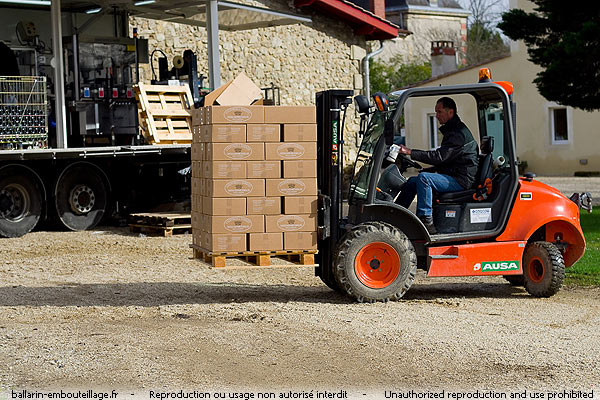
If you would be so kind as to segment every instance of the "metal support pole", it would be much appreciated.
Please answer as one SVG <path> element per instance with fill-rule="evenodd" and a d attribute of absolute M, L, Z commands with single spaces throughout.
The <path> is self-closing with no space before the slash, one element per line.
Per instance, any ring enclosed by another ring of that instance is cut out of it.
<path fill-rule="evenodd" d="M 384 49 L 384 42 L 382 39 L 380 42 L 380 48 L 372 52 L 367 54 L 362 60 L 363 70 L 363 91 L 368 100 L 370 101 L 370 85 L 369 64 L 369 60 L 376 55 L 380 54 Z"/>
<path fill-rule="evenodd" d="M 218 0 L 207 0 L 207 25 L 208 47 L 209 80 L 209 82 L 211 89 L 215 89 L 221 86 L 220 67 L 219 42 L 218 4 Z"/>
<path fill-rule="evenodd" d="M 57 148 L 67 148 L 66 114 L 65 99 L 64 76 L 62 37 L 61 4 L 61 0 L 51 0 L 51 16 L 54 68 L 54 82 L 56 129 Z"/>

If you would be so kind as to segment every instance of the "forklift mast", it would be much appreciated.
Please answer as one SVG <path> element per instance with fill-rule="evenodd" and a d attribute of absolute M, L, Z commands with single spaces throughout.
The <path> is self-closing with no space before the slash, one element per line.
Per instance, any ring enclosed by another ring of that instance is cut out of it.
<path fill-rule="evenodd" d="M 343 129 L 342 112 L 352 100 L 353 90 L 328 90 L 316 93 L 317 127 L 317 184 L 319 189 L 318 210 L 318 248 L 319 252 L 316 257 L 316 262 L 319 266 L 315 270 L 316 275 L 322 277 L 325 282 L 335 282 L 331 265 L 333 256 L 340 237 L 340 224 L 342 220 L 342 198 L 341 194 L 343 173 Z"/>

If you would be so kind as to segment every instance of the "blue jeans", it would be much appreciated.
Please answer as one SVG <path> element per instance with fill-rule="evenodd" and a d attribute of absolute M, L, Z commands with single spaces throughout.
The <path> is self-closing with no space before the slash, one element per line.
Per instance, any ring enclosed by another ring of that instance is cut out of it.
<path fill-rule="evenodd" d="M 432 215 L 433 190 L 439 193 L 460 191 L 465 189 L 452 177 L 444 174 L 425 172 L 421 172 L 417 176 L 409 178 L 407 182 L 402 187 L 401 193 L 395 202 L 408 209 L 416 194 L 417 198 L 417 216 L 428 216 Z"/>

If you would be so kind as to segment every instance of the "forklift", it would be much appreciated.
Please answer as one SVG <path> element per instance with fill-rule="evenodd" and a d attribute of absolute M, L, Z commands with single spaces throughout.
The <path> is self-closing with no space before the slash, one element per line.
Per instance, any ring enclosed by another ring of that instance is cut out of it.
<path fill-rule="evenodd" d="M 591 211 L 591 196 L 587 193 L 576 193 L 569 199 L 554 188 L 537 181 L 532 173 L 519 178 L 515 142 L 513 86 L 510 82 L 492 82 L 489 70 L 480 71 L 480 83 L 460 85 L 413 88 L 373 96 L 373 106 L 365 96 L 354 97 L 357 112 L 361 115 L 361 141 L 345 202 L 343 192 L 344 170 L 343 155 L 345 115 L 354 93 L 349 90 L 330 90 L 317 93 L 319 225 L 316 275 L 329 287 L 363 302 L 387 301 L 401 299 L 412 286 L 418 268 L 426 271 L 428 277 L 503 276 L 511 285 L 523 285 L 528 293 L 536 297 L 550 297 L 561 289 L 566 267 L 572 266 L 585 253 L 585 239 L 580 225 L 579 208 Z M 412 211 L 394 202 L 407 179 L 405 174 L 412 168 L 420 171 L 423 167 L 404 155 L 390 163 L 390 146 L 404 141 L 405 124 L 412 104 L 425 99 L 432 109 L 437 99 L 444 96 L 469 98 L 478 127 L 469 126 L 480 148 L 479 163 L 475 185 L 467 190 L 434 195 L 433 218 L 438 234 L 431 234 Z"/>

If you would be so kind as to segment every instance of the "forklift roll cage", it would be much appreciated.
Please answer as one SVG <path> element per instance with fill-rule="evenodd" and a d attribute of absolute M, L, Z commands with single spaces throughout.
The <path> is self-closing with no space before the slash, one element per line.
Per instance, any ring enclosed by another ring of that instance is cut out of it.
<path fill-rule="evenodd" d="M 394 203 L 376 199 L 377 185 L 387 146 L 393 142 L 393 137 L 399 135 L 404 108 L 409 98 L 424 97 L 431 97 L 435 100 L 440 97 L 467 94 L 472 96 L 477 104 L 479 128 L 479 139 L 488 135 L 484 112 L 488 105 L 494 103 L 502 103 L 503 121 L 513 121 L 513 104 L 508 94 L 503 87 L 495 83 L 480 83 L 476 84 L 420 88 L 412 88 L 390 93 L 390 110 L 382 112 L 376 109 L 369 119 L 375 122 L 381 114 L 384 125 L 371 156 L 367 196 L 357 200 L 356 170 L 349 194 L 349 205 L 348 222 L 353 225 L 369 221 L 381 221 L 389 223 L 401 229 L 409 238 L 432 243 L 473 241 L 496 237 L 504 230 L 518 189 L 518 172 L 514 139 L 514 125 L 509 123 L 503 123 L 503 137 L 505 153 L 507 157 L 506 168 L 510 175 L 509 192 L 500 212 L 501 216 L 493 229 L 474 232 L 460 232 L 430 236 L 422 222 L 411 212 Z M 373 124 L 369 124 L 359 151 L 359 157 L 365 143 L 368 139 L 369 129 L 373 129 Z M 389 120 L 393 121 L 393 129 L 384 123 Z"/>

